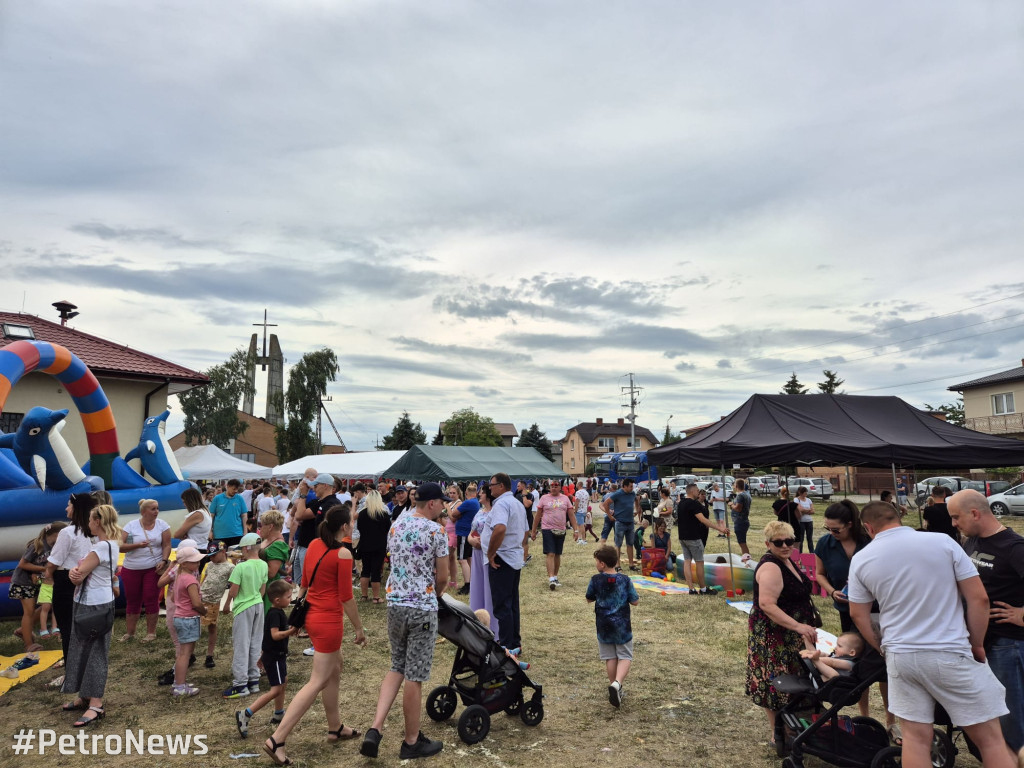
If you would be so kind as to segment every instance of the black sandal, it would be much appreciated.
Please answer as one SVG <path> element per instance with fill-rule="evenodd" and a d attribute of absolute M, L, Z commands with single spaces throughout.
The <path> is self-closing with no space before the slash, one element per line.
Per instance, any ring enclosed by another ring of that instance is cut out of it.
<path fill-rule="evenodd" d="M 328 739 L 332 743 L 354 739 L 358 738 L 362 736 L 362 732 L 354 728 L 351 729 L 351 733 L 347 735 L 342 734 L 342 731 L 347 727 L 343 724 L 336 730 L 328 730 L 328 736 L 336 737 L 332 740 Z"/>
<path fill-rule="evenodd" d="M 78 698 L 73 701 L 65 704 L 61 707 L 61 710 L 66 712 L 83 711 L 87 710 L 89 706 L 86 701 L 80 698 Z"/>
<path fill-rule="evenodd" d="M 287 757 L 283 760 L 279 759 L 275 753 L 286 746 L 285 742 L 278 743 L 272 736 L 267 739 L 270 743 L 272 747 L 268 747 L 266 741 L 263 746 L 264 751 L 265 751 L 277 765 L 282 765 L 287 766 L 292 764 L 292 761 Z"/>
<path fill-rule="evenodd" d="M 87 726 L 101 719 L 105 716 L 105 710 L 101 707 L 93 706 L 89 706 L 86 712 L 86 714 L 91 711 L 98 713 L 93 717 L 88 719 L 85 714 L 73 723 L 73 727 L 79 728 Z"/>

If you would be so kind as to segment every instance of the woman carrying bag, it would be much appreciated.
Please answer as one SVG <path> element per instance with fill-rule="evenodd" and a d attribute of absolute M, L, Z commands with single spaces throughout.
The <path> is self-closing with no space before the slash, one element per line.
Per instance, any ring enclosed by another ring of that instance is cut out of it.
<path fill-rule="evenodd" d="M 114 602 L 119 592 L 117 575 L 118 545 L 122 531 L 117 524 L 118 518 L 115 508 L 109 505 L 101 505 L 92 510 L 89 521 L 89 531 L 96 539 L 89 552 L 69 574 L 70 581 L 76 585 L 74 600 L 71 638 L 62 693 L 78 693 L 78 698 L 62 707 L 64 711 L 86 711 L 73 725 L 80 728 L 101 719 L 105 714 L 103 700 L 108 671 L 109 649 L 114 618 Z"/>

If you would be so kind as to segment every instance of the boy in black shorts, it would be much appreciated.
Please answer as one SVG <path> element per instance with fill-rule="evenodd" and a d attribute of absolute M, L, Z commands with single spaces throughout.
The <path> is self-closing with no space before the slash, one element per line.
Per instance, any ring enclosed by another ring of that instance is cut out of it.
<path fill-rule="evenodd" d="M 275 711 L 269 723 L 276 725 L 280 723 L 284 715 L 285 691 L 287 680 L 286 658 L 288 650 L 288 638 L 297 632 L 297 628 L 289 626 L 285 610 L 291 601 L 292 585 L 283 579 L 267 584 L 267 596 L 271 603 L 271 608 L 266 614 L 262 647 L 262 663 L 267 675 L 270 690 L 262 694 L 250 707 L 235 713 L 237 729 L 244 739 L 248 734 L 248 724 L 253 715 L 273 700 L 275 704 Z"/>

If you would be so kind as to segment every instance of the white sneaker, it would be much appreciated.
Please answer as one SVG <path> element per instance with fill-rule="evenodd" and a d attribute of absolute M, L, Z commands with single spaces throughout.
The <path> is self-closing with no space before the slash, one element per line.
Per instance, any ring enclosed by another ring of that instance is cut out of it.
<path fill-rule="evenodd" d="M 620 706 L 622 698 L 622 686 L 617 680 L 608 686 L 609 701 L 613 706 L 617 708 Z"/>
<path fill-rule="evenodd" d="M 302 652 L 304 656 L 308 656 L 311 657 L 314 655 L 315 651 L 313 647 L 308 647 L 310 648 L 307 648 Z"/>

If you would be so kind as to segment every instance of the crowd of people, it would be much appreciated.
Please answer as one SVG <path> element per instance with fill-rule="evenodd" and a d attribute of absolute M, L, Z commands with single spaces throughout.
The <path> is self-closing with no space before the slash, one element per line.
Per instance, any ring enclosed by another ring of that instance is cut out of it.
<path fill-rule="evenodd" d="M 184 492 L 185 520 L 174 532 L 162 519 L 157 501 L 142 499 L 138 518 L 119 528 L 117 512 L 104 492 L 71 495 L 65 522 L 48 524 L 29 545 L 12 581 L 11 597 L 23 601 L 21 635 L 29 651 L 35 636 L 60 638 L 66 664 L 60 690 L 75 696 L 61 708 L 78 714 L 73 726 L 84 727 L 105 716 L 104 698 L 116 598 L 125 590 L 126 618 L 122 644 L 156 640 L 162 590 L 175 663 L 160 679 L 178 700 L 200 693 L 187 679 L 206 628 L 205 667 L 216 667 L 218 616 L 231 617 L 231 685 L 220 694 L 230 700 L 261 694 L 234 714 L 238 734 L 247 737 L 251 720 L 268 706 L 273 729 L 263 748 L 276 764 L 289 764 L 285 742 L 320 695 L 331 742 L 359 739 L 362 756 L 377 757 L 384 721 L 401 691 L 405 724 L 400 759 L 430 756 L 444 747 L 421 732 L 422 686 L 431 674 L 440 594 L 464 595 L 509 654 L 524 655 L 520 608 L 520 577 L 539 532 L 550 591 L 558 591 L 562 555 L 570 533 L 576 546 L 595 540 L 595 571 L 584 597 L 595 605 L 599 657 L 606 665 L 609 703 L 620 707 L 633 656 L 630 608 L 640 600 L 626 570 L 638 570 L 641 550 L 654 547 L 671 560 L 681 555 L 691 595 L 710 594 L 702 568 L 709 532 L 735 539 L 746 561 L 751 498 L 742 479 L 731 488 L 669 485 L 637 494 L 632 480 L 601 488 L 594 482 L 514 482 L 501 472 L 478 484 L 351 485 L 311 468 L 300 481 L 256 484 L 230 481 L 221 488 Z M 926 765 L 934 706 L 939 702 L 980 749 L 988 766 L 1009 766 L 1024 740 L 1024 538 L 1002 526 L 977 491 L 964 490 L 930 505 L 923 534 L 900 524 L 905 510 L 895 498 L 869 503 L 862 509 L 846 499 L 824 509 L 823 534 L 814 542 L 814 507 L 802 492 L 792 502 L 784 488 L 772 508 L 777 518 L 763 529 L 766 553 L 755 566 L 746 692 L 767 713 L 771 741 L 778 737 L 774 719 L 786 699 L 770 683 L 779 674 L 800 672 L 807 658 L 828 678 L 845 672 L 867 653 L 884 652 L 890 678 L 882 690 L 887 726 L 909 766 Z M 346 617 L 360 646 L 366 643 L 358 604 L 385 604 L 392 663 L 381 683 L 375 717 L 365 732 L 342 722 L 339 699 L 342 641 Z M 842 630 L 835 655 L 825 658 L 814 648 L 821 619 L 811 597 L 815 587 L 831 599 Z M 291 638 L 308 640 L 312 666 L 308 682 L 287 701 L 287 654 Z M 796 566 L 792 556 L 802 546 L 815 554 L 815 584 Z M 287 612 L 296 601 L 306 605 L 305 621 L 293 626 Z M 592 529 L 595 507 L 606 513 L 600 537 Z"/>

